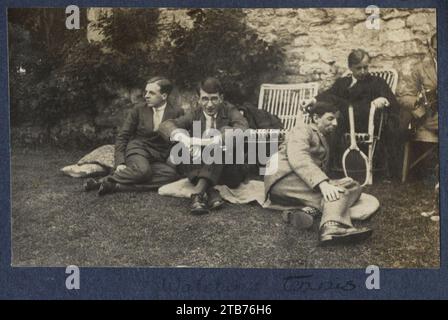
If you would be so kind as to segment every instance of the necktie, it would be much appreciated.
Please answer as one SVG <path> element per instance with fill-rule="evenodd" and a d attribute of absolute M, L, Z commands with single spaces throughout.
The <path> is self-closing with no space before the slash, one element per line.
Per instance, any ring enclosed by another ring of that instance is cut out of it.
<path fill-rule="evenodd" d="M 211 119 L 211 128 L 216 129 L 216 120 L 214 116 L 212 116 Z"/>

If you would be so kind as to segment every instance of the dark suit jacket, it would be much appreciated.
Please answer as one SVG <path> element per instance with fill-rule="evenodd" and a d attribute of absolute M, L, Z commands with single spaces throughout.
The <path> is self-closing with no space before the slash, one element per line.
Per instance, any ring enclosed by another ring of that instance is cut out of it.
<path fill-rule="evenodd" d="M 161 161 L 165 161 L 169 154 L 170 148 L 170 143 L 163 139 L 157 131 L 154 131 L 153 118 L 153 109 L 145 105 L 139 105 L 129 110 L 126 118 L 116 138 L 115 149 L 115 166 L 125 163 L 126 156 L 133 154 L 139 154 L 152 160 Z M 162 122 L 171 119 L 177 118 L 185 113 L 182 109 L 174 107 L 168 103 L 164 112 Z"/>
<path fill-rule="evenodd" d="M 349 88 L 352 81 L 352 77 L 344 77 L 337 79 L 331 88 L 319 94 L 315 99 L 322 100 L 331 102 L 338 106 L 343 117 L 342 128 L 347 132 L 349 131 L 348 116 L 348 105 L 351 104 L 353 106 L 355 115 L 355 128 L 356 132 L 367 132 L 368 126 L 368 121 L 371 101 L 379 97 L 384 97 L 390 102 L 390 106 L 384 109 L 387 113 L 392 126 L 397 126 L 399 114 L 399 103 L 384 79 L 376 76 L 369 75 L 366 79 L 357 82 L 353 87 Z"/>
<path fill-rule="evenodd" d="M 169 141 L 171 133 L 178 128 L 187 130 L 192 137 L 193 121 L 201 121 L 201 134 L 206 130 L 206 119 L 201 108 L 197 107 L 190 113 L 184 115 L 176 119 L 166 121 L 160 125 L 159 132 L 165 140 Z M 237 108 L 230 103 L 224 102 L 218 111 L 216 118 L 216 128 L 224 135 L 226 129 L 238 129 L 245 130 L 249 128 L 247 121 Z"/>

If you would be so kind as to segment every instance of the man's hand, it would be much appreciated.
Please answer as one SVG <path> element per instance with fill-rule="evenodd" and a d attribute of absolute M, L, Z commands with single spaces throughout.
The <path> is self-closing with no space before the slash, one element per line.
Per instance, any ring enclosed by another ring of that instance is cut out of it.
<path fill-rule="evenodd" d="M 302 100 L 301 105 L 302 106 L 300 106 L 302 110 L 307 111 L 308 108 L 313 105 L 316 104 L 317 100 L 314 98 L 307 100 Z"/>
<path fill-rule="evenodd" d="M 218 144 L 219 146 L 222 142 L 222 138 L 221 135 L 214 135 L 214 136 L 206 138 L 200 138 L 192 137 L 191 140 L 191 145 L 201 146 L 205 146 Z"/>
<path fill-rule="evenodd" d="M 120 164 L 122 165 L 118 165 L 116 168 L 115 172 L 119 172 L 125 169 L 126 169 L 126 165 Z"/>
<path fill-rule="evenodd" d="M 211 140 L 210 144 L 217 145 L 221 145 L 222 143 L 222 136 L 220 135 L 216 135 L 212 137 Z"/>
<path fill-rule="evenodd" d="M 377 108 L 377 109 L 381 109 L 390 105 L 389 101 L 385 98 L 384 97 L 380 97 L 378 98 L 377 98 L 371 102 L 371 106 Z"/>
<path fill-rule="evenodd" d="M 173 140 L 177 141 L 181 143 L 188 149 L 190 154 L 193 159 L 194 160 L 201 157 L 202 153 L 201 144 L 201 139 L 188 136 L 182 133 L 180 133 L 175 135 Z"/>
<path fill-rule="evenodd" d="M 177 141 L 181 143 L 187 147 L 189 149 L 191 148 L 192 142 L 192 138 L 182 133 L 179 133 L 175 135 L 173 139 L 175 141 Z"/>
<path fill-rule="evenodd" d="M 201 158 L 202 154 L 202 150 L 201 146 L 197 145 L 192 145 L 190 148 L 190 154 L 192 158 L 193 161 L 197 161 L 196 160 Z"/>
<path fill-rule="evenodd" d="M 330 202 L 338 200 L 340 197 L 339 193 L 344 193 L 345 190 L 343 188 L 335 186 L 331 184 L 328 181 L 324 181 L 319 184 L 319 187 L 323 196 L 325 200 Z"/>

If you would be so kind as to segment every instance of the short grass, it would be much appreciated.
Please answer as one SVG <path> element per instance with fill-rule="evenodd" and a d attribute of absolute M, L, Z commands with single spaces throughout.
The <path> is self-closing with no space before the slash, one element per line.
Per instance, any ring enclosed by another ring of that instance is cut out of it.
<path fill-rule="evenodd" d="M 365 190 L 378 197 L 382 205 L 380 212 L 358 225 L 371 227 L 375 230 L 372 238 L 361 244 L 346 246 L 321 248 L 317 246 L 317 226 L 307 231 L 298 231 L 284 224 L 280 212 L 263 209 L 256 204 L 242 205 L 227 204 L 220 210 L 201 217 L 191 216 L 188 210 L 189 200 L 159 196 L 156 192 L 115 194 L 99 197 L 94 193 L 82 192 L 82 180 L 63 176 L 58 169 L 64 166 L 76 162 L 85 152 L 79 150 L 69 151 L 49 148 L 35 149 L 15 147 L 12 151 L 12 262 L 14 266 L 65 266 L 71 264 L 82 266 L 148 266 L 165 267 L 170 266 L 268 268 L 364 268 L 368 265 L 393 268 L 439 268 L 439 224 L 421 216 L 419 212 L 431 209 L 433 201 L 433 185 L 418 181 L 405 184 L 380 182 Z"/>

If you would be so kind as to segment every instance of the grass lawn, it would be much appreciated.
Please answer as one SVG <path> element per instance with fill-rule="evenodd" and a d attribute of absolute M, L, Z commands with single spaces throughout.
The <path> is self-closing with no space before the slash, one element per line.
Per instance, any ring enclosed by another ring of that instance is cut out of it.
<path fill-rule="evenodd" d="M 115 194 L 99 197 L 94 193 L 86 193 L 82 191 L 83 180 L 63 176 L 59 169 L 75 162 L 87 152 L 81 151 L 66 151 L 55 149 L 31 149 L 12 147 L 12 262 L 14 266 L 64 266 L 72 264 L 80 266 L 179 266 L 212 267 L 305 268 L 364 268 L 372 263 L 381 267 L 400 268 L 439 268 L 439 223 L 420 216 L 420 212 L 429 210 L 432 206 L 433 186 L 418 181 L 405 184 L 379 182 L 365 191 L 378 197 L 382 205 L 382 209 L 369 220 L 355 225 L 372 227 L 375 231 L 371 239 L 361 244 L 342 247 L 317 248 L 317 224 L 309 231 L 297 231 L 283 223 L 280 212 L 263 209 L 256 204 L 242 205 L 227 204 L 223 209 L 201 217 L 191 216 L 188 211 L 189 200 L 159 196 L 156 192 Z"/>

